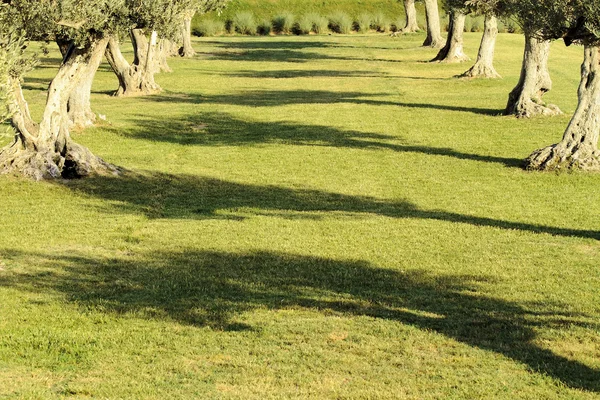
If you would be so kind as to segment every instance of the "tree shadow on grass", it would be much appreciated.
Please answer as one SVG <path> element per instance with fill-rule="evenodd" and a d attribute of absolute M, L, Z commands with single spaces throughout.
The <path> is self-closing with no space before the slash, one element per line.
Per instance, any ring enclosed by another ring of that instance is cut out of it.
<path fill-rule="evenodd" d="M 543 225 L 499 220 L 491 218 L 466 215 L 440 210 L 427 210 L 407 201 L 378 199 L 373 197 L 347 195 L 307 189 L 294 189 L 271 186 L 250 185 L 191 175 L 177 175 L 161 173 L 125 173 L 118 177 L 97 177 L 62 183 L 72 190 L 111 201 L 111 206 L 126 212 L 143 213 L 150 218 L 205 219 L 227 219 L 238 220 L 257 215 L 266 215 L 292 219 L 299 218 L 321 219 L 329 215 L 358 217 L 362 213 L 400 219 L 422 219 L 464 224 L 475 226 L 581 238 L 600 239 L 600 231 L 552 227 Z"/>
<path fill-rule="evenodd" d="M 26 90 L 47 91 L 51 82 L 50 79 L 43 78 L 29 77 L 25 77 L 24 82 L 22 85 L 22 89 Z"/>
<path fill-rule="evenodd" d="M 232 77 L 267 79 L 283 79 L 306 78 L 318 78 L 322 77 L 339 78 L 351 78 L 355 77 L 366 78 L 386 78 L 390 77 L 390 74 L 381 72 L 367 71 L 324 70 L 287 70 L 243 70 L 231 72 L 224 72 L 221 74 Z"/>
<path fill-rule="evenodd" d="M 486 108 L 460 106 L 426 103 L 412 103 L 375 99 L 379 97 L 390 96 L 386 93 L 337 92 L 321 90 L 248 90 L 229 94 L 215 95 L 204 95 L 184 93 L 169 92 L 141 98 L 143 101 L 173 103 L 210 104 L 221 104 L 254 107 L 273 107 L 300 104 L 349 104 L 383 106 L 390 106 L 448 111 L 465 112 L 490 116 L 502 115 L 502 110 Z"/>
<path fill-rule="evenodd" d="M 442 148 L 398 143 L 398 138 L 382 134 L 343 130 L 327 126 L 313 125 L 305 125 L 283 122 L 266 122 L 242 120 L 225 113 L 204 113 L 197 116 L 191 116 L 186 119 L 168 120 L 148 119 L 141 115 L 130 122 L 136 127 L 126 132 L 119 128 L 104 128 L 127 137 L 156 142 L 176 143 L 182 145 L 225 146 L 248 146 L 261 144 L 276 143 L 305 146 L 320 146 L 355 149 L 391 151 L 401 153 L 413 153 L 490 163 L 498 163 L 510 168 L 519 168 L 522 164 L 522 159 L 466 153 L 449 148 Z"/>
<path fill-rule="evenodd" d="M 389 63 L 421 63 L 426 60 L 419 61 L 396 59 L 390 59 L 370 57 L 361 57 L 343 56 L 303 50 L 294 50 L 283 48 L 261 49 L 242 49 L 232 46 L 227 48 L 227 50 L 214 52 L 197 51 L 197 54 L 215 60 L 223 61 L 264 62 L 306 63 L 316 60 L 350 61 L 355 62 L 361 61 Z"/>
<path fill-rule="evenodd" d="M 266 308 L 270 310 L 303 308 L 348 316 L 367 316 L 396 322 L 439 333 L 470 346 L 494 352 L 526 365 L 534 372 L 551 376 L 569 387 L 592 392 L 600 392 L 600 372 L 576 360 L 568 359 L 536 345 L 537 331 L 576 325 L 595 330 L 590 316 L 544 310 L 538 305 L 523 305 L 488 296 L 481 292 L 481 286 L 490 278 L 469 276 L 435 276 L 423 271 L 402 272 L 378 267 L 364 261 L 343 261 L 324 258 L 263 251 L 246 253 L 236 253 L 190 250 L 182 252 L 157 251 L 139 254 L 133 259 L 121 258 L 105 259 L 73 254 L 63 255 L 26 254 L 4 251 L 3 258 L 15 260 L 25 257 L 43 271 L 32 273 L 0 275 L 0 285 L 27 291 L 57 291 L 66 295 L 67 299 L 86 309 L 118 314 L 130 314 L 143 318 L 171 320 L 200 327 L 208 326 L 218 330 L 237 331 L 260 329 L 235 320 L 244 312 Z"/>
<path fill-rule="evenodd" d="M 274 61 L 299 63 L 308 62 L 315 59 L 328 60 L 353 61 L 361 61 L 395 63 L 409 63 L 428 62 L 431 57 L 426 60 L 419 61 L 415 61 L 400 59 L 390 59 L 370 57 L 351 57 L 335 55 L 330 53 L 306 51 L 312 49 L 331 49 L 335 48 L 350 49 L 354 49 L 358 48 L 364 50 L 372 49 L 392 51 L 396 53 L 405 49 L 394 48 L 343 46 L 336 43 L 331 43 L 320 41 L 303 41 L 293 42 L 284 41 L 271 40 L 267 41 L 251 41 L 229 42 L 210 41 L 205 43 L 217 47 L 223 51 L 215 52 L 204 52 L 200 51 L 199 54 L 207 55 L 214 59 L 232 61 L 251 61 L 270 62 Z"/>
<path fill-rule="evenodd" d="M 317 40 L 293 41 L 286 41 L 269 38 L 268 40 L 256 41 L 250 40 L 236 41 L 232 42 L 226 41 L 202 41 L 201 46 L 209 45 L 227 49 L 232 49 L 253 50 L 257 49 L 262 50 L 270 50 L 285 49 L 300 50 L 310 48 L 327 48 L 334 47 L 335 43 Z"/>

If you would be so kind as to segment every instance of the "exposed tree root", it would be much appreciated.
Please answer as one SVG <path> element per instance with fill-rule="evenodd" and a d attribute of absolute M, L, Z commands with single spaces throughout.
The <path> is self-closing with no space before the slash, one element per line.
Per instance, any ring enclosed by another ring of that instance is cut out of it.
<path fill-rule="evenodd" d="M 18 140 L 13 144 L 6 147 L 0 151 L 0 174 L 10 174 L 21 175 L 37 181 L 62 178 L 71 179 L 95 175 L 119 174 L 119 169 L 91 153 L 86 147 L 73 143 L 68 144 L 64 156 L 50 148 L 40 149 L 26 149 Z"/>
<path fill-rule="evenodd" d="M 582 151 L 578 150 L 574 152 L 569 151 L 559 144 L 550 146 L 537 150 L 528 157 L 525 161 L 525 168 L 528 170 L 547 171 L 568 170 L 579 170 L 591 172 L 600 172 L 600 150 L 596 150 L 592 152 L 588 151 Z"/>

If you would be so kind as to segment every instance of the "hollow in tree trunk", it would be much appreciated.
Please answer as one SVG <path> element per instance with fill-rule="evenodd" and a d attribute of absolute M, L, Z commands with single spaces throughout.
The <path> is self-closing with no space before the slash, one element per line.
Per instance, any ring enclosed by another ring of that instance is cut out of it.
<path fill-rule="evenodd" d="M 417 20 L 417 15 L 415 5 L 415 0 L 404 0 L 404 6 L 406 18 L 406 24 L 402 31 L 404 33 L 411 33 L 419 31 L 419 28 Z"/>
<path fill-rule="evenodd" d="M 461 77 L 472 78 L 501 78 L 493 66 L 496 40 L 498 32 L 498 25 L 496 16 L 489 14 L 485 16 L 484 30 L 476 62 L 470 69 L 461 75 Z"/>
<path fill-rule="evenodd" d="M 56 41 L 58 47 L 62 57 L 65 58 L 67 54 L 69 49 L 73 44 L 73 40 L 61 36 L 57 36 L 55 41 Z"/>
<path fill-rule="evenodd" d="M 94 50 L 80 81 L 71 92 L 68 102 L 68 110 L 70 121 L 73 127 L 80 128 L 93 125 L 96 120 L 96 114 L 92 111 L 90 102 L 92 84 L 96 73 L 102 60 L 104 54 L 108 43 L 108 39 L 103 39 L 100 43 Z"/>
<path fill-rule="evenodd" d="M 547 105 L 543 102 L 542 98 L 545 93 L 551 90 L 552 83 L 548 69 L 548 62 L 550 47 L 550 41 L 537 39 L 531 32 L 525 32 L 525 47 L 520 79 L 519 82 L 509 95 L 508 103 L 504 113 L 506 115 L 514 115 L 519 118 L 526 118 L 538 115 L 554 115 L 561 114 L 560 109 L 554 105 Z"/>
<path fill-rule="evenodd" d="M 548 171 L 566 169 L 576 169 L 600 172 L 600 152 L 598 148 L 598 142 L 600 131 L 600 47 L 594 46 L 586 46 L 584 60 L 581 71 L 581 80 L 578 91 L 578 106 L 568 126 L 560 143 L 538 150 L 529 156 L 525 163 L 527 169 Z"/>
<path fill-rule="evenodd" d="M 119 41 L 114 37 L 110 37 L 106 51 L 106 58 L 119 81 L 119 87 L 115 93 L 116 96 L 130 96 L 151 94 L 160 92 L 162 90 L 158 84 L 154 81 L 154 75 L 158 69 L 155 63 L 156 59 L 155 54 L 157 42 L 157 36 L 156 32 L 152 32 L 150 43 L 143 32 L 137 28 L 131 31 L 132 43 L 134 50 L 134 59 L 131 65 L 124 57 L 120 49 Z"/>
<path fill-rule="evenodd" d="M 427 27 L 427 36 L 423 45 L 434 48 L 443 48 L 445 41 L 441 35 L 441 31 L 439 13 L 438 4 L 437 0 L 425 0 L 426 15 Z"/>
<path fill-rule="evenodd" d="M 181 29 L 182 41 L 182 46 L 179 50 L 179 54 L 183 57 L 193 57 L 196 53 L 192 46 L 191 39 L 191 23 L 195 13 L 195 11 L 189 11 L 185 14 Z M 413 1 L 414 4 L 414 0 L 405 0 L 408 1 Z"/>
<path fill-rule="evenodd" d="M 23 95 L 19 79 L 9 77 L 10 93 L 9 106 L 12 117 L 12 124 L 16 132 L 14 142 L 0 151 L 0 173 L 18 173 L 37 180 L 45 179 L 82 177 L 98 173 L 116 172 L 116 169 L 92 154 L 87 148 L 73 142 L 70 137 L 67 104 L 70 93 L 84 75 L 94 51 L 103 46 L 104 39 L 96 38 L 82 48 L 73 47 L 64 63 L 60 67 L 48 90 L 48 95 L 42 119 L 39 125 L 33 122 Z"/>
<path fill-rule="evenodd" d="M 445 46 L 439 51 L 437 55 L 432 61 L 435 61 L 451 63 L 457 63 L 469 60 L 469 57 L 463 52 L 463 35 L 466 16 L 462 13 L 453 9 L 450 14 L 450 23 L 447 41 Z"/>

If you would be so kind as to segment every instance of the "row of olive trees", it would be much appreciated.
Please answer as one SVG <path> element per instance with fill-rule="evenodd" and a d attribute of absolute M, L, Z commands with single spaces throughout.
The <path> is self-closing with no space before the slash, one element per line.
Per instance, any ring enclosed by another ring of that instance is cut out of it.
<path fill-rule="evenodd" d="M 98 0 L 91 2 L 84 0 L 0 0 L 0 121 L 9 120 L 15 132 L 14 142 L 0 151 L 0 173 L 18 173 L 38 180 L 62 177 L 79 177 L 97 173 L 117 172 L 115 168 L 94 155 L 86 148 L 74 142 L 69 135 L 72 126 L 93 124 L 95 116 L 90 107 L 91 82 L 105 54 L 119 81 L 118 95 L 151 93 L 160 90 L 153 78 L 159 67 L 168 68 L 164 62 L 166 55 L 173 52 L 175 47 L 171 41 L 176 39 L 182 43 L 180 55 L 190 56 L 189 23 L 195 12 L 221 7 L 227 0 Z M 48 89 L 48 94 L 41 121 L 33 121 L 21 87 L 23 75 L 35 65 L 35 59 L 26 55 L 25 49 L 29 40 L 55 41 L 61 50 L 63 60 Z M 126 35 L 130 35 L 135 54 L 134 61 L 130 64 L 121 53 L 118 42 Z"/>
<path fill-rule="evenodd" d="M 526 161 L 527 168 L 534 170 L 578 169 L 600 171 L 600 152 L 597 147 L 600 130 L 600 30 L 600 2 L 585 0 L 445 0 L 445 6 L 450 17 L 447 41 L 441 38 L 436 0 L 424 0 L 428 24 L 425 45 L 441 49 L 433 61 L 458 62 L 469 60 L 463 51 L 462 35 L 466 14 L 477 13 L 485 16 L 485 28 L 475 65 L 461 76 L 466 77 L 499 77 L 493 66 L 494 50 L 497 31 L 497 17 L 515 18 L 522 28 L 525 35 L 525 47 L 520 79 L 517 85 L 510 94 L 505 114 L 526 117 L 537 115 L 554 115 L 562 113 L 557 106 L 543 103 L 542 96 L 551 89 L 552 83 L 547 66 L 549 57 L 550 41 L 562 38 L 567 45 L 577 43 L 585 46 L 585 55 L 581 73 L 581 81 L 578 93 L 579 101 L 577 109 L 560 143 L 535 151 Z M 404 0 L 407 20 L 404 32 L 417 30 L 414 0 Z"/>

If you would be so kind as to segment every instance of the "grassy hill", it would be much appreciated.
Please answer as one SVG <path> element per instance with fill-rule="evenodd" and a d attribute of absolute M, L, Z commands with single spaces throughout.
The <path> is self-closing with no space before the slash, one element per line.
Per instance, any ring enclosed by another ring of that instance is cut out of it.
<path fill-rule="evenodd" d="M 338 11 L 344 11 L 353 16 L 357 16 L 362 13 L 369 13 L 380 12 L 390 17 L 394 18 L 405 15 L 402 2 L 391 0 L 233 0 L 227 6 L 222 15 L 224 19 L 232 18 L 237 12 L 244 11 L 251 11 L 256 15 L 258 19 L 269 18 L 281 12 L 286 11 L 299 15 L 310 12 L 315 12 L 325 15 Z"/>

